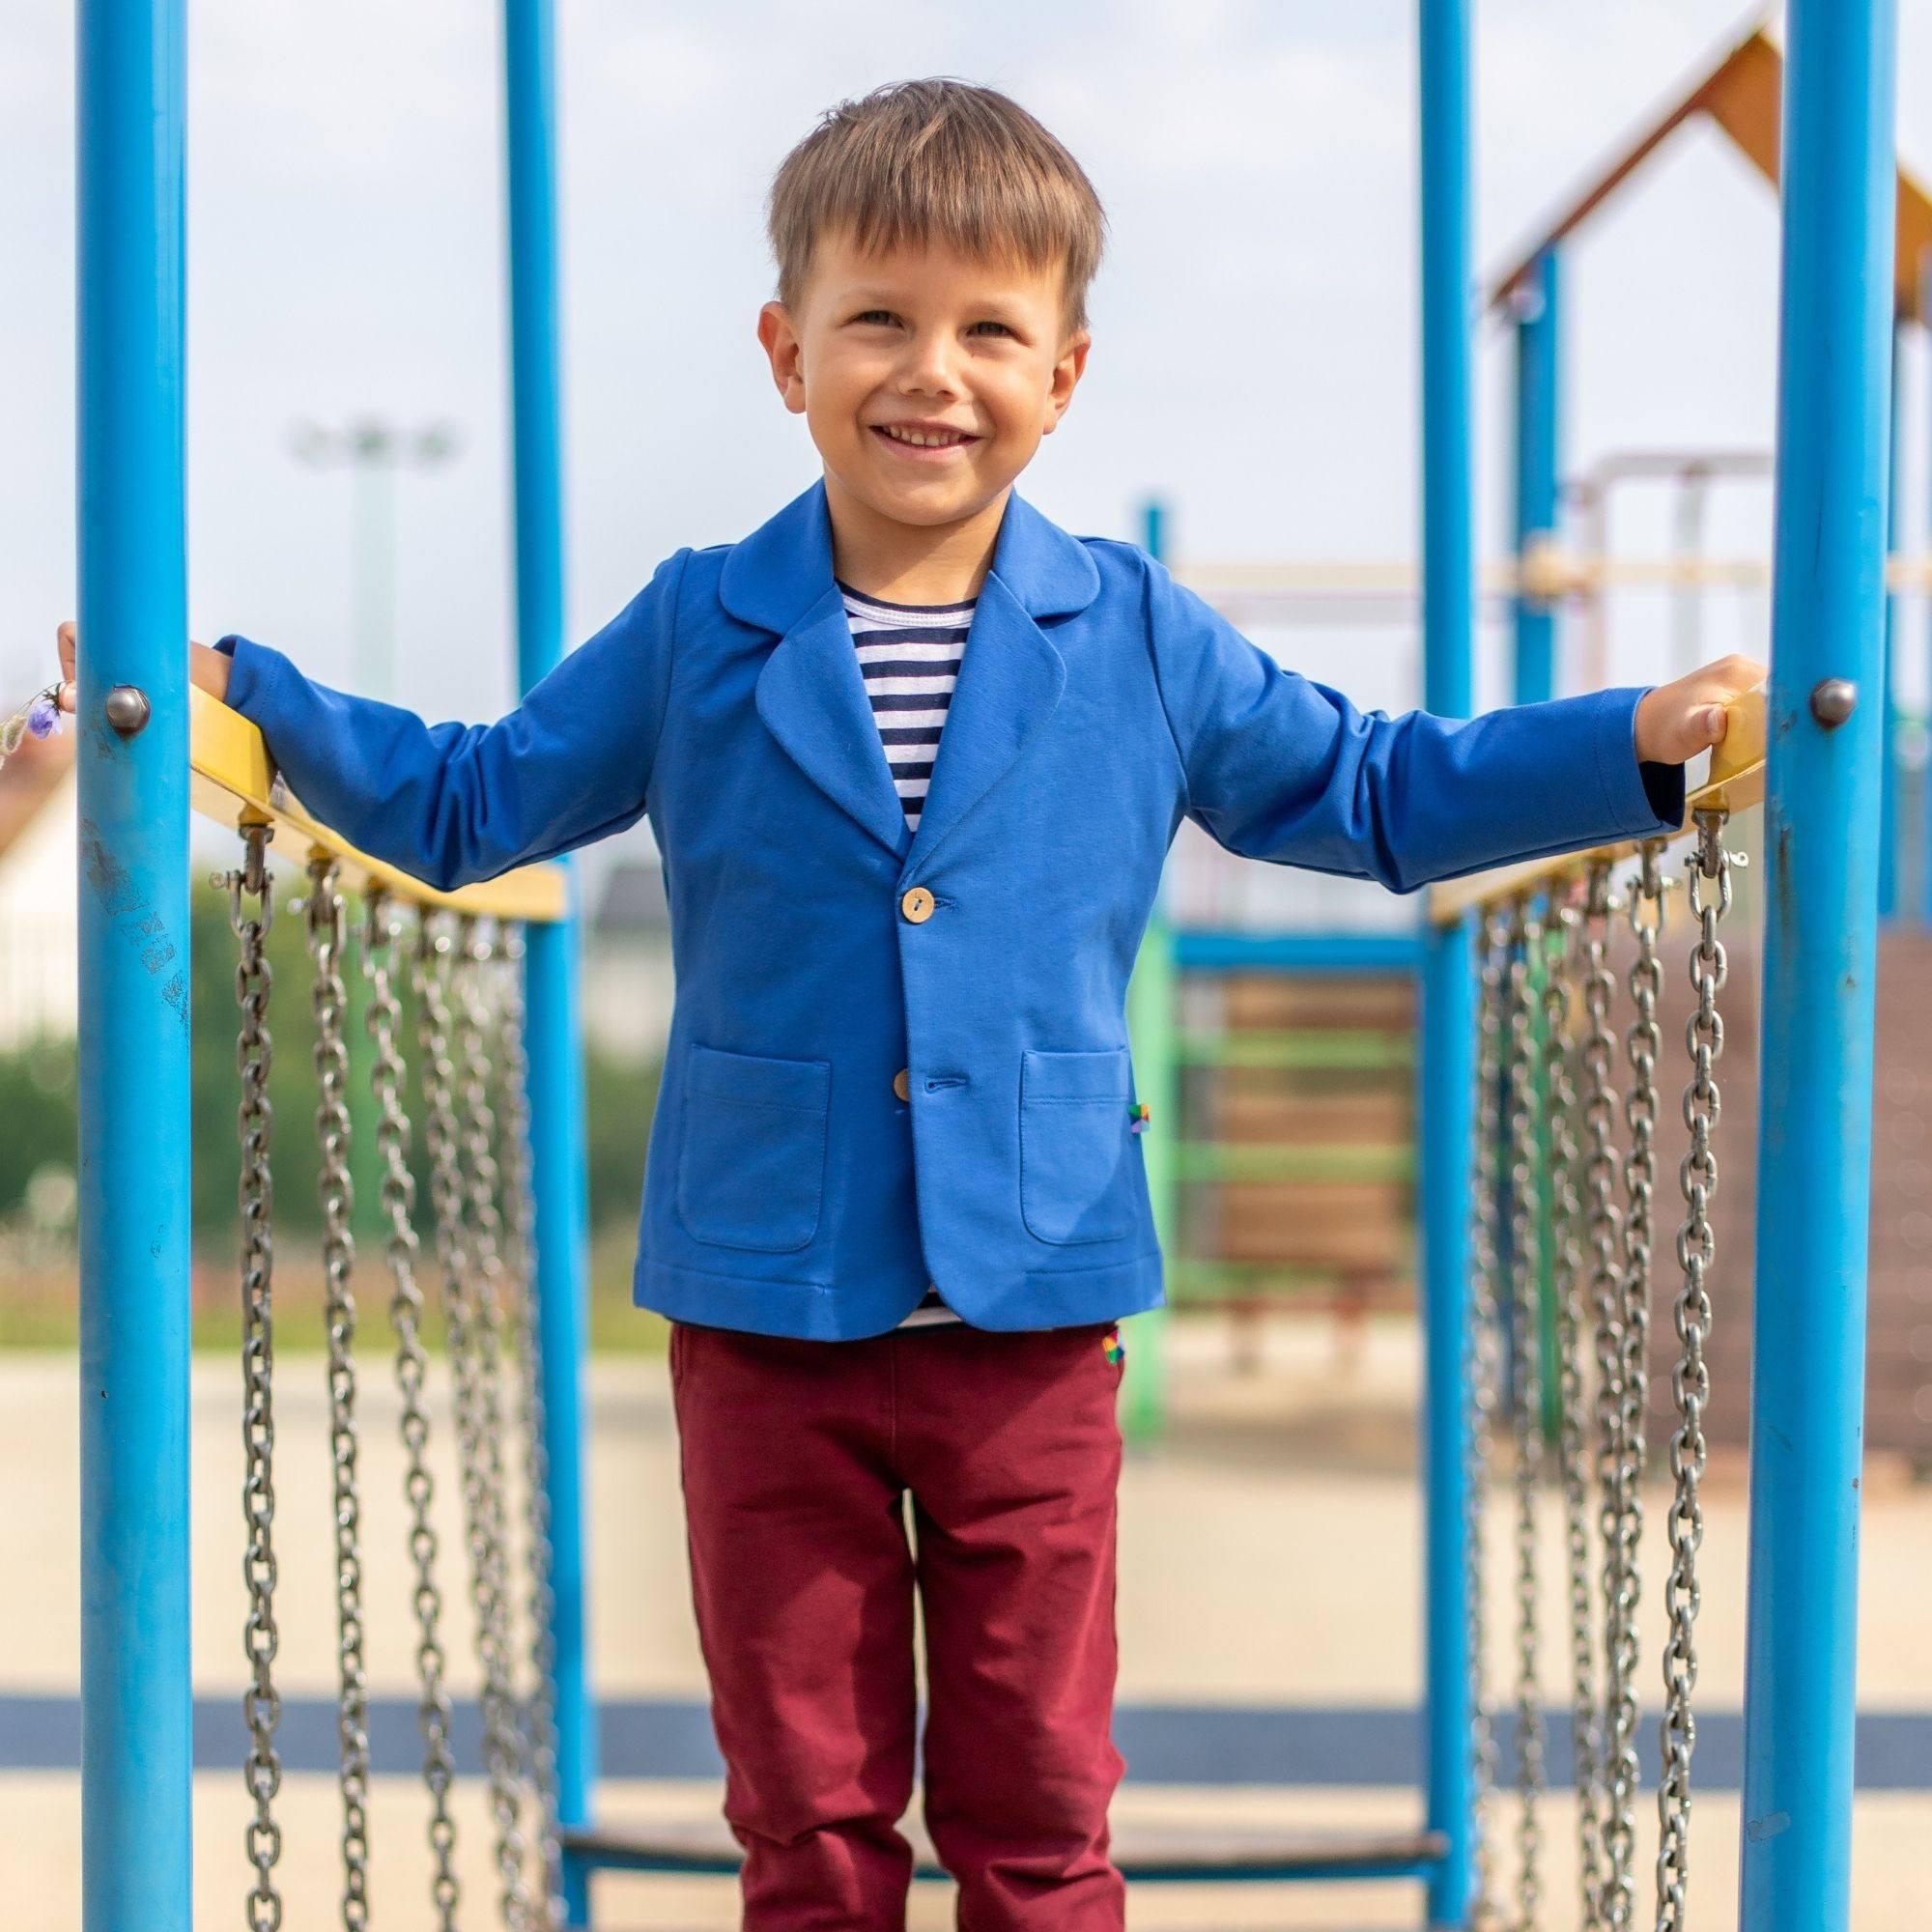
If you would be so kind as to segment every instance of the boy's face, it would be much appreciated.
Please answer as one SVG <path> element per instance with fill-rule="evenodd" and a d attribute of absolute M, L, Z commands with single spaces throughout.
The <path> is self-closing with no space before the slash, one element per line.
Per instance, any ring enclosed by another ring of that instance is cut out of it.
<path fill-rule="evenodd" d="M 963 522 L 999 500 L 1065 412 L 1085 365 L 1089 337 L 1065 327 L 1061 271 L 975 260 L 940 246 L 864 255 L 841 232 L 819 239 L 806 289 L 795 310 L 774 301 L 761 311 L 758 332 L 787 409 L 805 415 L 833 490 L 895 523 L 928 527 Z"/>

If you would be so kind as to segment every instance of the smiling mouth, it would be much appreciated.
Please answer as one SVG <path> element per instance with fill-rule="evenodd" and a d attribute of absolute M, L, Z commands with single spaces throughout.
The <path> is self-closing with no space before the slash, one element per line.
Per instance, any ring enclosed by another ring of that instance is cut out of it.
<path fill-rule="evenodd" d="M 898 449 L 927 455 L 937 455 L 962 448 L 980 440 L 974 434 L 945 427 L 888 424 L 873 424 L 868 426 L 875 436 Z"/>

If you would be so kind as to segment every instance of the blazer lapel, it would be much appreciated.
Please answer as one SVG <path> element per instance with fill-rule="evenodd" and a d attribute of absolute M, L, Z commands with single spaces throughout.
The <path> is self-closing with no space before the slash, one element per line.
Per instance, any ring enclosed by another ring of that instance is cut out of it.
<path fill-rule="evenodd" d="M 910 857 L 914 868 L 923 866 L 940 843 L 975 805 L 1005 775 L 1053 715 L 1066 679 L 1063 656 L 996 573 L 988 573 L 979 597 Z"/>
<path fill-rule="evenodd" d="M 895 856 L 921 867 L 978 801 L 1003 778 L 1052 716 L 1065 683 L 1065 661 L 1038 621 L 1065 619 L 1088 609 L 1098 592 L 1099 575 L 1085 548 L 1013 494 L 1009 499 L 989 570 L 980 593 L 916 837 L 909 833 L 870 709 L 842 604 L 833 579 L 830 520 L 822 482 L 815 484 L 730 552 L 720 579 L 720 598 L 730 614 L 781 637 L 756 680 L 755 703 L 762 721 L 804 773 Z"/>
<path fill-rule="evenodd" d="M 777 643 L 758 675 L 754 698 L 760 718 L 805 775 L 896 857 L 904 857 L 911 838 L 902 803 L 896 794 L 866 691 L 842 601 L 835 587 L 828 589 Z"/>

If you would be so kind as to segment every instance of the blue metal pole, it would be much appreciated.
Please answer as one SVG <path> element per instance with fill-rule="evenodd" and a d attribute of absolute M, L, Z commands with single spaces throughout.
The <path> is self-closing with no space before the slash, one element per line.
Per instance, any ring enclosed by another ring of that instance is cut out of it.
<path fill-rule="evenodd" d="M 1448 1837 L 1449 1852 L 1429 1882 L 1428 1916 L 1433 1928 L 1465 1927 L 1473 1895 L 1475 1831 L 1467 1572 L 1468 1188 L 1471 1165 L 1475 1032 L 1472 926 L 1468 920 L 1430 931 L 1424 946 L 1420 1088 L 1421 1289 L 1425 1335 L 1427 1822 Z M 1419 0 L 1424 652 L 1426 707 L 1463 717 L 1473 709 L 1472 255 L 1471 26 L 1469 0 Z"/>
<path fill-rule="evenodd" d="M 584 1098 L 578 1012 L 578 928 L 574 913 L 565 923 L 533 927 L 527 935 L 526 986 L 538 1294 L 554 1587 L 560 1822 L 567 1826 L 589 1823 L 597 1757 L 595 1708 L 588 1675 L 582 1394 L 588 1329 Z M 553 14 L 550 0 L 504 0 L 507 173 L 519 684 L 526 691 L 559 662 L 563 646 L 563 584 L 555 217 L 555 132 Z M 565 1858 L 567 1924 L 588 1925 L 588 1872 Z"/>
<path fill-rule="evenodd" d="M 1928 759 L 1922 770 L 1919 819 L 1919 910 L 1921 921 L 1932 927 L 1932 759 Z M 1925 400 L 1932 405 L 1932 247 L 1921 252 L 1919 280 L 1920 292 L 1919 315 L 1924 319 L 1923 339 L 1927 353 L 1920 362 L 1926 373 Z M 1928 442 L 1926 474 L 1927 550 L 1932 552 L 1932 442 Z M 1932 592 L 1923 596 L 1926 630 L 1928 670 L 1932 670 Z M 1925 724 L 1928 742 L 1932 742 L 1932 696 L 1928 697 Z M 1928 409 L 1928 421 L 1932 421 L 1932 409 Z"/>
<path fill-rule="evenodd" d="M 185 51 L 179 0 L 82 0 L 78 19 L 78 684 L 81 1490 L 82 1870 L 85 1932 L 186 1932 L 191 1919 L 188 1381 L 189 1166 L 188 834 L 183 368 Z M 146 694 L 146 727 L 124 739 L 103 719 L 105 695 L 124 684 Z"/>
<path fill-rule="evenodd" d="M 1858 1553 L 1865 1335 L 1880 753 L 1883 740 L 1883 585 L 1893 239 L 1894 0 L 1795 0 L 1788 10 L 1771 713 L 1753 1370 L 1741 1924 L 1749 1932 L 1843 1932 L 1849 1923 Z"/>
<path fill-rule="evenodd" d="M 1881 796 L 1878 913 L 1883 922 L 1897 914 L 1899 891 L 1899 788 L 1897 672 L 1901 598 L 1889 590 L 1884 605 L 1884 668 L 1881 684 L 1882 716 Z M 1902 447 L 1901 392 L 1899 378 L 1902 367 L 1903 321 L 1894 321 L 1891 341 L 1891 371 L 1889 412 L 1887 555 L 1896 555 L 1903 548 L 1903 492 L 1897 486 Z"/>
<path fill-rule="evenodd" d="M 1519 298 L 1516 312 L 1516 460 L 1515 546 L 1519 567 L 1537 547 L 1555 541 L 1558 526 L 1560 381 L 1559 257 L 1552 248 L 1539 256 Z M 1514 606 L 1514 701 L 1520 704 L 1546 700 L 1555 694 L 1556 610 L 1548 600 L 1526 596 L 1520 588 Z"/>

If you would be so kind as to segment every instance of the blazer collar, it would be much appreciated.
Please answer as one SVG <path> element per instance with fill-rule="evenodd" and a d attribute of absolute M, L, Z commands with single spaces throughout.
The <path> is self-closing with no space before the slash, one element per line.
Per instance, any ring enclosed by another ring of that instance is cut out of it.
<path fill-rule="evenodd" d="M 912 870 L 923 870 L 934 848 L 1009 768 L 1055 710 L 1066 677 L 1064 659 L 1037 620 L 1084 611 L 1098 592 L 1098 572 L 1083 547 L 1013 495 L 1009 497 L 988 576 L 979 599 L 916 838 L 910 832 L 886 761 L 833 573 L 829 518 L 820 482 L 729 553 L 720 582 L 721 602 L 738 619 L 781 634 L 758 675 L 754 702 L 765 724 L 805 775 Z"/>
<path fill-rule="evenodd" d="M 731 616 L 782 636 L 834 588 L 830 521 L 822 478 L 728 552 L 720 580 L 719 597 Z M 1099 575 L 1084 545 L 1066 533 L 1014 493 L 1009 496 L 992 558 L 991 574 L 998 577 L 1020 608 L 1033 619 L 1070 615 L 1086 609 L 1098 593 Z"/>

